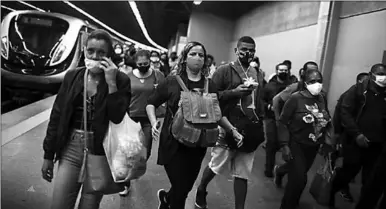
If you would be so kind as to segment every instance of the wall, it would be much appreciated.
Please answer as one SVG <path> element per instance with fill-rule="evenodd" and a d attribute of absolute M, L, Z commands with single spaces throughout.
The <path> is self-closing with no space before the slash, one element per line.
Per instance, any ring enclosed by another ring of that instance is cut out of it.
<path fill-rule="evenodd" d="M 211 14 L 207 14 L 197 11 L 193 11 L 191 15 L 188 30 L 188 41 L 196 41 L 200 42 L 205 45 L 206 49 L 208 53 L 213 55 L 217 64 L 224 60 L 228 60 L 228 52 L 230 47 L 230 43 L 232 39 L 232 34 L 234 28 L 234 24 L 231 20 L 226 20 Z"/>
<path fill-rule="evenodd" d="M 266 73 L 267 78 L 271 74 L 275 72 L 275 67 L 278 63 L 282 62 L 287 59 L 292 61 L 292 74 L 298 76 L 298 72 L 305 62 L 315 59 L 316 43 L 316 25 L 312 25 L 312 26 L 295 29 L 288 31 L 273 34 L 265 36 L 254 37 L 256 44 L 256 54 L 260 59 L 261 63 L 261 67 Z M 237 41 L 232 43 L 232 50 L 229 55 L 230 59 L 233 60 L 235 59 L 235 55 L 233 49 L 236 45 Z"/>
<path fill-rule="evenodd" d="M 328 96 L 330 109 L 334 107 L 339 96 L 353 84 L 355 83 L 356 75 L 361 72 L 369 72 L 370 68 L 373 64 L 382 62 L 384 50 L 386 50 L 386 10 L 345 18 L 340 20 L 340 26 L 338 31 L 338 35 L 333 68 L 332 71 L 330 91 Z M 344 11 L 342 7 L 342 12 Z"/>
<path fill-rule="evenodd" d="M 231 61 L 235 59 L 234 50 L 238 38 L 247 35 L 253 37 L 257 45 L 257 50 L 256 55 L 260 57 L 261 67 L 266 73 L 267 78 L 271 74 L 275 72 L 275 66 L 279 63 L 287 59 L 292 60 L 292 73 L 297 76 L 299 70 L 306 61 L 315 60 L 317 43 L 316 39 L 317 29 L 316 25 L 318 16 L 320 2 L 270 2 L 251 11 L 238 19 L 235 24 L 235 30 L 233 36 L 233 40 L 228 55 Z"/>

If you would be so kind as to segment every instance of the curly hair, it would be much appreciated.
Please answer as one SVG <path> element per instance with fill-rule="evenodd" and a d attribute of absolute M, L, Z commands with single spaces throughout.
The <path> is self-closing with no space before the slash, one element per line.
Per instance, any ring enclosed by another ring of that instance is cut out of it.
<path fill-rule="evenodd" d="M 179 55 L 178 60 L 176 66 L 177 70 L 177 74 L 180 75 L 184 73 L 186 73 L 186 61 L 188 54 L 193 47 L 197 46 L 201 46 L 204 52 L 204 64 L 201 73 L 206 76 L 210 75 L 209 74 L 209 70 L 207 64 L 206 66 L 207 58 L 207 53 L 205 48 L 204 45 L 198 42 L 193 41 L 188 43 L 187 43 L 184 48 L 181 52 L 180 57 Z"/>

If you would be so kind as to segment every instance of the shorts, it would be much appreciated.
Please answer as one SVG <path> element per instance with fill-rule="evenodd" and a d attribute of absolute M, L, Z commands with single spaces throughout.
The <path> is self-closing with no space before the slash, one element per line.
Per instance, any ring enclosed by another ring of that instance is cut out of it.
<path fill-rule="evenodd" d="M 218 175 L 230 176 L 248 180 L 251 180 L 253 166 L 255 154 L 255 152 L 247 153 L 239 152 L 236 150 L 231 150 L 227 148 L 224 140 L 225 132 L 221 127 L 220 130 L 219 139 L 215 147 L 212 148 L 211 153 L 212 158 L 208 165 L 213 172 Z"/>

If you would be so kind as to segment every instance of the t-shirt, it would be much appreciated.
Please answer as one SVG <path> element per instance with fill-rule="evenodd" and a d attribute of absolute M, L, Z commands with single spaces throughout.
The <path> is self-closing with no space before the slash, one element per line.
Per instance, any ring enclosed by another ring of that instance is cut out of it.
<path fill-rule="evenodd" d="M 129 109 L 130 111 L 130 117 L 147 117 L 146 109 L 147 101 L 150 96 L 154 91 L 158 83 L 162 82 L 164 80 L 164 76 L 160 72 L 157 76 L 158 80 L 157 82 L 156 75 L 157 71 L 153 71 L 151 75 L 145 78 L 139 78 L 134 75 L 133 71 L 131 71 L 128 75 L 131 81 L 131 100 Z"/>
<path fill-rule="evenodd" d="M 289 139 L 282 138 L 287 136 L 283 135 L 279 129 L 279 137 L 280 141 L 286 141 L 291 140 L 302 143 L 302 144 L 315 145 L 319 144 L 323 138 L 321 137 L 324 133 L 328 124 L 331 120 L 329 113 L 326 106 L 326 102 L 322 96 L 316 97 L 312 96 L 308 96 L 303 92 L 297 92 L 292 94 L 285 104 L 279 120 L 282 124 L 286 125 L 287 128 L 290 134 Z"/>

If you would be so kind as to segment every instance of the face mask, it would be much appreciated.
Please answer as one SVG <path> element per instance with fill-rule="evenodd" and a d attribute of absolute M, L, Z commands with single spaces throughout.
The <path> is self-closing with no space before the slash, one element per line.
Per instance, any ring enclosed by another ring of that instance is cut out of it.
<path fill-rule="evenodd" d="M 142 66 L 138 67 L 138 69 L 142 74 L 148 72 L 148 71 L 150 67 L 149 65 L 147 66 Z"/>
<path fill-rule="evenodd" d="M 150 60 L 153 62 L 159 62 L 160 61 L 159 57 L 150 57 Z"/>
<path fill-rule="evenodd" d="M 382 87 L 386 87 L 386 75 L 375 75 L 375 82 L 378 86 Z"/>
<path fill-rule="evenodd" d="M 288 77 L 288 73 L 278 73 L 278 78 L 282 80 L 286 80 Z"/>
<path fill-rule="evenodd" d="M 254 56 L 254 54 L 249 52 L 243 52 L 238 50 L 238 54 L 237 52 L 238 58 L 242 64 L 249 64 L 252 60 Z"/>
<path fill-rule="evenodd" d="M 310 93 L 315 96 L 320 94 L 321 91 L 323 86 L 322 84 L 317 82 L 317 83 L 306 85 L 307 88 Z"/>
<path fill-rule="evenodd" d="M 122 49 L 118 48 L 116 48 L 115 51 L 115 53 L 119 55 L 120 54 L 122 53 Z"/>
<path fill-rule="evenodd" d="M 85 61 L 85 65 L 87 69 L 94 73 L 99 73 L 103 71 L 99 66 L 100 66 L 100 61 L 90 59 L 86 58 L 83 60 Z"/>
<path fill-rule="evenodd" d="M 198 74 L 201 70 L 203 67 L 204 63 L 203 59 L 199 59 L 195 57 L 193 58 L 187 58 L 186 62 L 189 69 L 193 74 Z"/>

